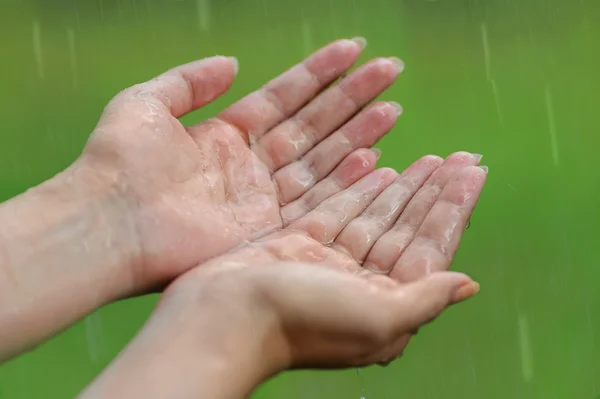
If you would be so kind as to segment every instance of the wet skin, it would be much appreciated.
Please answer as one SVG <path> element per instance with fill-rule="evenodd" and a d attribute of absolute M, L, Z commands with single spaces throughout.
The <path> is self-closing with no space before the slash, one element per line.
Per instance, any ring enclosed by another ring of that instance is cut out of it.
<path fill-rule="evenodd" d="M 106 303 L 163 287 L 184 272 L 226 253 L 236 263 L 251 250 L 252 256 L 330 264 L 338 268 L 389 275 L 398 281 L 411 280 L 448 267 L 484 182 L 485 170 L 476 167 L 481 156 L 462 152 L 449 156 L 443 165 L 440 157 L 426 156 L 398 176 L 392 169 L 375 169 L 378 152 L 370 148 L 392 128 L 402 109 L 394 102 L 370 102 L 394 82 L 403 66 L 396 58 L 375 58 L 338 81 L 356 60 L 365 44 L 363 39 L 335 41 L 211 119 L 185 128 L 177 118 L 214 100 L 229 88 L 237 72 L 237 61 L 227 57 L 215 57 L 180 66 L 152 80 L 124 90 L 108 104 L 80 157 L 61 174 L 0 206 L 0 273 L 2 277 L 1 300 L 12 305 L 0 310 L 0 324 L 16 327 L 0 330 L 0 358 L 6 359 L 53 335 Z"/>

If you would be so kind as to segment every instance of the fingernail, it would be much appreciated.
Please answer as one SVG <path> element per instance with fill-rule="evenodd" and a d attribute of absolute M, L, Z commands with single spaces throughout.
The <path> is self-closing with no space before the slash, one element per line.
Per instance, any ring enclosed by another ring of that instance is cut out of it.
<path fill-rule="evenodd" d="M 479 166 L 487 175 L 488 172 L 488 166 Z"/>
<path fill-rule="evenodd" d="M 396 57 L 389 57 L 388 59 L 392 61 L 397 67 L 399 72 L 400 72 L 404 70 L 404 62 L 398 58 Z"/>
<path fill-rule="evenodd" d="M 232 56 L 230 57 L 228 57 L 232 63 L 234 68 L 234 73 L 236 76 L 239 70 L 239 62 L 237 58 Z"/>
<path fill-rule="evenodd" d="M 382 152 L 381 149 L 375 148 L 370 148 L 371 152 L 376 156 L 376 160 L 378 160 L 380 157 Z"/>
<path fill-rule="evenodd" d="M 401 115 L 403 112 L 403 108 L 399 103 L 391 101 L 391 102 L 388 103 L 393 106 L 396 109 L 397 115 Z"/>
<path fill-rule="evenodd" d="M 472 297 L 478 293 L 480 289 L 480 285 L 476 282 L 470 281 L 460 285 L 454 293 L 453 299 L 454 303 L 458 303 Z"/>
<path fill-rule="evenodd" d="M 472 154 L 475 159 L 476 159 L 476 162 L 478 165 L 481 160 L 483 156 L 482 154 Z"/>
<path fill-rule="evenodd" d="M 366 39 L 363 37 L 357 37 L 350 39 L 357 44 L 361 51 L 366 47 L 368 43 Z"/>

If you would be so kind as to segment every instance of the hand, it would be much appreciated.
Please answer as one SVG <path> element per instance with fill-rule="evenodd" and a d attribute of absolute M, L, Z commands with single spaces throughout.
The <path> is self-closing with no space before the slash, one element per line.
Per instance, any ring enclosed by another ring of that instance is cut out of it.
<path fill-rule="evenodd" d="M 214 100 L 228 89 L 237 71 L 236 61 L 225 57 L 215 57 L 178 67 L 152 80 L 123 91 L 108 105 L 77 164 L 94 177 L 86 179 L 111 187 L 117 202 L 128 211 L 119 221 L 129 221 L 128 231 L 137 231 L 137 243 L 128 255 L 127 278 L 133 277 L 135 290 L 142 290 L 168 281 L 194 266 L 237 246 L 288 226 L 340 188 L 345 188 L 375 168 L 376 155 L 367 149 L 392 128 L 401 110 L 395 104 L 378 102 L 361 109 L 394 82 L 403 65 L 396 59 L 374 59 L 325 90 L 357 60 L 364 40 L 339 40 L 323 48 L 303 62 L 228 108 L 217 116 L 194 126 L 185 127 L 176 119 Z"/>
<path fill-rule="evenodd" d="M 435 317 L 447 306 L 475 294 L 479 286 L 462 274 L 444 272 L 449 266 L 484 184 L 487 170 L 475 166 L 481 156 L 457 152 L 444 161 L 430 155 L 417 161 L 400 176 L 390 169 L 381 169 L 370 173 L 347 189 L 340 191 L 288 227 L 212 260 L 178 278 L 164 293 L 155 312 L 140 334 L 86 392 L 84 397 L 159 397 L 163 396 L 231 398 L 246 397 L 258 383 L 287 367 L 345 367 L 388 362 L 401 354 L 411 335 L 421 325 Z M 229 378 L 236 374 L 235 383 Z"/>
<path fill-rule="evenodd" d="M 83 394 L 81 398 L 176 397 L 181 398 L 208 397 L 218 399 L 248 398 L 258 384 L 281 371 L 292 368 L 337 368 L 390 362 L 402 353 L 405 335 L 437 317 L 447 307 L 473 296 L 480 287 L 468 277 L 460 273 L 440 272 L 414 283 L 400 284 L 383 275 L 355 275 L 312 264 L 282 262 L 251 267 L 219 264 L 198 268 L 175 281 L 163 295 L 155 312 L 137 337 Z"/>
<path fill-rule="evenodd" d="M 228 301 L 248 306 L 225 306 L 221 311 L 232 323 L 228 329 L 247 332 L 253 330 L 252 322 L 267 321 L 266 325 L 255 329 L 259 338 L 265 338 L 262 359 L 267 361 L 267 375 L 291 368 L 333 368 L 356 367 L 388 363 L 401 355 L 404 348 L 404 337 L 434 319 L 446 308 L 471 297 L 479 291 L 479 285 L 462 273 L 450 272 L 439 272 L 411 283 L 399 283 L 383 275 L 366 274 L 358 275 L 312 264 L 287 262 L 276 263 L 249 268 L 238 265 L 227 265 L 199 270 L 197 278 L 192 281 L 180 281 L 172 286 L 161 301 L 156 314 L 168 317 L 160 307 L 179 308 L 178 320 L 188 320 L 178 326 L 183 337 L 188 333 L 193 334 L 194 327 L 204 323 L 191 310 L 204 298 L 214 302 L 217 309 Z"/>
<path fill-rule="evenodd" d="M 205 265 L 230 263 L 247 265 L 271 263 L 277 261 L 295 261 L 324 264 L 364 274 L 388 275 L 398 282 L 414 281 L 435 271 L 448 270 L 465 229 L 478 200 L 486 179 L 487 168 L 477 166 L 482 156 L 463 152 L 451 154 L 445 161 L 435 156 L 425 156 L 414 163 L 399 176 L 393 169 L 382 168 L 370 173 L 346 189 L 340 190 L 284 229 L 273 233 L 205 263 Z"/>
<path fill-rule="evenodd" d="M 334 268 L 392 284 L 415 282 L 434 272 L 447 270 L 450 266 L 462 236 L 482 190 L 488 169 L 476 167 L 482 156 L 462 152 L 450 155 L 443 164 L 440 158 L 433 156 L 422 157 L 399 176 L 391 169 L 380 169 L 372 172 L 347 189 L 334 195 L 283 230 L 276 232 L 227 254 L 207 262 L 204 266 L 219 265 L 249 266 L 284 261 L 306 262 Z M 397 347 L 408 345 L 411 335 L 407 333 Z M 196 268 L 187 274 L 203 273 Z"/>

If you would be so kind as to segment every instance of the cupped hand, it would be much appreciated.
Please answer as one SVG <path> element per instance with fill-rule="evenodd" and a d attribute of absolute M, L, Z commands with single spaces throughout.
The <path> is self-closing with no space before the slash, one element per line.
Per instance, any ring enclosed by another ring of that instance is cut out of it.
<path fill-rule="evenodd" d="M 416 282 L 435 272 L 446 271 L 450 266 L 485 182 L 488 169 L 478 166 L 480 155 L 461 152 L 450 155 L 445 161 L 436 156 L 426 156 L 415 162 L 400 175 L 391 169 L 383 168 L 370 173 L 348 188 L 335 194 L 282 230 L 275 232 L 208 262 L 204 266 L 249 266 L 285 261 L 304 262 L 344 271 L 389 287 Z M 180 278 L 193 280 L 195 275 L 202 275 L 204 267 L 189 272 Z M 406 333 L 394 348 L 399 350 L 408 344 L 411 334 Z"/>
<path fill-rule="evenodd" d="M 140 334 L 88 390 L 88 395 L 121 397 L 178 395 L 182 397 L 247 397 L 257 384 L 283 369 L 309 367 L 347 367 L 389 362 L 401 354 L 415 330 L 434 318 L 448 306 L 474 295 L 480 287 L 464 274 L 447 272 L 485 181 L 486 169 L 477 166 L 481 156 L 466 153 L 454 153 L 445 160 L 432 156 L 423 157 L 399 175 L 391 169 L 381 169 L 371 172 L 346 189 L 339 189 L 313 209 L 306 199 L 296 203 L 298 213 L 305 213 L 286 227 L 204 263 L 177 278 L 162 295 L 157 308 Z M 128 376 L 131 370 L 136 370 L 136 376 Z M 231 383 L 231 374 L 236 375 L 235 383 Z"/>
<path fill-rule="evenodd" d="M 302 368 L 344 368 L 388 363 L 401 355 L 405 344 L 405 336 L 434 319 L 449 306 L 470 298 L 479 291 L 479 285 L 462 273 L 438 272 L 416 282 L 401 284 L 384 275 L 354 274 L 321 265 L 297 262 L 276 262 L 245 267 L 243 263 L 228 262 L 222 263 L 215 262 L 210 266 L 199 267 L 176 279 L 163 294 L 156 309 L 138 335 L 115 360 L 79 397 L 84 398 L 112 397 L 117 398 L 142 397 L 151 398 L 174 397 L 184 398 L 205 397 L 224 399 L 248 397 L 258 385 L 281 371 Z"/>
<path fill-rule="evenodd" d="M 128 223 L 127 231 L 136 231 L 136 244 L 129 255 L 130 276 L 137 291 L 167 282 L 192 267 L 242 244 L 287 227 L 339 190 L 347 187 L 374 169 L 378 153 L 368 149 L 393 127 L 401 108 L 393 103 L 379 102 L 366 106 L 394 81 L 402 68 L 401 61 L 391 58 L 381 58 L 370 61 L 331 86 L 357 59 L 364 44 L 362 38 L 334 42 L 209 120 L 190 127 L 183 126 L 178 118 L 209 103 L 228 90 L 237 72 L 237 61 L 226 57 L 214 57 L 178 67 L 148 82 L 134 86 L 117 95 L 108 105 L 76 166 L 94 176 L 86 180 L 111 187 L 116 204 L 127 210 L 119 223 Z"/>
<path fill-rule="evenodd" d="M 260 358 L 254 362 L 263 375 L 269 375 L 289 368 L 331 368 L 360 367 L 375 364 L 386 364 L 400 356 L 406 344 L 405 336 L 433 320 L 449 306 L 470 298 L 479 291 L 479 285 L 464 274 L 453 272 L 439 272 L 411 283 L 399 283 L 384 275 L 353 274 L 315 264 L 295 262 L 276 262 L 255 267 L 228 264 L 202 268 L 198 272 L 200 278 L 191 283 L 176 281 L 165 294 L 150 325 L 158 329 L 160 324 L 172 319 L 173 325 L 161 327 L 168 330 L 174 327 L 182 340 L 203 334 L 216 324 L 214 341 L 203 343 L 216 345 L 222 339 L 227 341 L 238 335 L 245 335 L 240 340 L 250 348 L 262 347 Z M 215 313 L 219 312 L 227 316 L 209 321 L 204 319 L 196 306 L 200 304 L 214 306 Z M 201 324 L 205 330 L 201 333 L 197 330 Z"/>

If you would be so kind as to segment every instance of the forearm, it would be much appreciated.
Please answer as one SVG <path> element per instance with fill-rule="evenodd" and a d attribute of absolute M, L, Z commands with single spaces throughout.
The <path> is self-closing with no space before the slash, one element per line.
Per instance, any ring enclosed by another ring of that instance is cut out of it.
<path fill-rule="evenodd" d="M 131 259 L 131 241 L 135 239 L 135 233 L 124 216 L 119 201 L 107 190 L 101 189 L 102 185 L 86 181 L 81 170 L 73 167 L 54 178 L 5 203 L 0 205 L 0 362 L 34 346 L 65 328 L 99 307 L 125 294 L 131 278 L 123 275 L 123 263 Z"/>
<path fill-rule="evenodd" d="M 266 335 L 260 331 L 261 321 L 245 328 L 239 324 L 231 314 L 217 305 L 203 312 L 173 317 L 174 308 L 158 309 L 138 335 L 107 369 L 81 394 L 80 399 L 115 398 L 161 398 L 192 399 L 202 398 L 219 399 L 240 399 L 248 397 L 260 383 L 273 374 L 272 362 L 268 357 L 265 343 Z"/>

